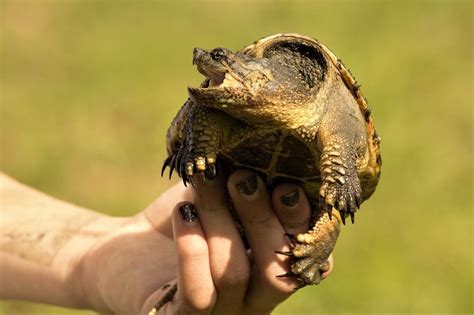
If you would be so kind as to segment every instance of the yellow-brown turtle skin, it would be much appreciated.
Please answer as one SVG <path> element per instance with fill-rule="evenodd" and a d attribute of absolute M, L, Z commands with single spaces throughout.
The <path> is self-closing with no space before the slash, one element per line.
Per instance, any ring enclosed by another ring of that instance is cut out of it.
<path fill-rule="evenodd" d="M 294 247 L 286 255 L 292 257 L 291 270 L 286 276 L 294 276 L 303 285 L 320 283 L 322 273 L 327 269 L 327 260 L 335 245 L 339 231 L 339 222 L 350 216 L 354 222 L 354 215 L 360 204 L 372 194 L 379 180 L 381 161 L 379 151 L 379 138 L 375 131 L 367 103 L 355 81 L 343 64 L 322 44 L 311 38 L 295 34 L 277 34 L 259 40 L 238 52 L 219 47 L 211 51 L 194 49 L 193 63 L 207 78 L 199 88 L 188 88 L 189 98 L 177 115 L 168 131 L 167 138 L 168 157 L 163 168 L 170 166 L 170 176 L 175 169 L 185 183 L 192 182 L 193 176 L 200 175 L 211 181 L 216 175 L 216 163 L 220 163 L 219 170 L 228 174 L 235 168 L 247 168 L 258 172 L 264 179 L 270 189 L 280 182 L 293 182 L 303 186 L 312 206 L 313 222 L 307 233 L 293 236 Z"/>

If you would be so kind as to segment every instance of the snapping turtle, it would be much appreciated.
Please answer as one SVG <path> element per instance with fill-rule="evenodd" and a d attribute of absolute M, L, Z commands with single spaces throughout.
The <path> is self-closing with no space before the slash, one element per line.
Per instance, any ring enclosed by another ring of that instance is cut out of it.
<path fill-rule="evenodd" d="M 345 224 L 346 217 L 350 217 L 353 223 L 355 212 L 363 201 L 371 196 L 379 180 L 381 161 L 379 150 L 380 141 L 374 127 L 370 111 L 357 83 L 348 70 L 330 50 L 314 39 L 296 34 L 277 34 L 259 40 L 237 52 L 222 48 L 218 48 L 208 51 L 198 48 L 194 49 L 193 62 L 206 79 L 199 88 L 188 88 L 189 98 L 177 115 L 168 131 L 167 138 L 168 157 L 162 168 L 170 167 L 170 176 L 175 169 L 185 183 L 193 182 L 193 176 L 198 174 L 208 180 L 216 176 L 216 163 L 222 163 L 218 169 L 228 174 L 235 168 L 248 168 L 260 174 L 270 189 L 280 182 L 293 182 L 301 185 L 309 198 L 312 209 L 313 219 L 311 227 L 306 233 L 291 237 L 295 247 L 285 254 L 292 257 L 291 270 L 285 276 L 294 276 L 302 285 L 319 283 L 322 273 L 327 267 L 326 261 L 336 243 L 340 220 Z"/>

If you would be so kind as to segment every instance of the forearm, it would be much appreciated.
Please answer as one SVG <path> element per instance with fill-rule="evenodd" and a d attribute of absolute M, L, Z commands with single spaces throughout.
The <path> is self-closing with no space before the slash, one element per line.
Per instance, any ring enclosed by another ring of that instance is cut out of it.
<path fill-rule="evenodd" d="M 79 233 L 84 226 L 96 220 L 100 220 L 106 216 L 52 198 L 19 183 L 0 173 L 0 298 L 22 299 L 68 306 L 81 306 L 80 285 L 74 280 L 73 267 L 81 257 L 81 250 L 71 253 L 69 249 L 65 250 L 65 246 L 71 242 Z M 78 246 L 86 250 L 88 242 L 81 241 Z"/>

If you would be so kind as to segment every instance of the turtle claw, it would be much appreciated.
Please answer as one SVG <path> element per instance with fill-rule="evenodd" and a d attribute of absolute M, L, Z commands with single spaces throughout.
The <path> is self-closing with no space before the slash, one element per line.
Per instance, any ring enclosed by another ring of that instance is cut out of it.
<path fill-rule="evenodd" d="M 332 209 L 334 208 L 338 210 L 341 216 L 342 223 L 345 224 L 345 217 L 350 215 L 352 224 L 355 222 L 355 213 L 359 207 L 362 200 L 362 192 L 359 180 L 356 176 L 354 180 L 350 180 L 349 176 L 342 181 L 344 184 L 333 180 L 331 176 L 327 176 L 329 178 L 323 181 L 320 191 L 320 206 L 323 211 L 327 212 L 330 219 L 332 219 Z"/>
<path fill-rule="evenodd" d="M 196 188 L 195 182 L 192 176 L 190 177 L 188 177 L 189 184 L 190 182 L 192 186 L 194 188 Z"/>
<path fill-rule="evenodd" d="M 174 171 L 176 167 L 175 160 L 176 156 L 174 155 L 173 155 L 170 162 L 170 166 L 169 175 L 169 179 L 171 179 L 173 172 Z"/>
<path fill-rule="evenodd" d="M 278 278 L 287 278 L 294 277 L 295 275 L 292 271 L 288 271 L 288 272 L 275 276 Z"/>
<path fill-rule="evenodd" d="M 216 167 L 215 163 L 211 163 L 210 165 L 208 160 L 208 168 L 206 170 L 206 177 L 210 179 L 214 179 L 215 178 L 217 174 Z"/>
<path fill-rule="evenodd" d="M 207 179 L 204 171 L 202 171 L 198 172 L 198 173 L 202 181 L 205 182 L 207 181 Z"/>
<path fill-rule="evenodd" d="M 341 220 L 344 226 L 346 223 L 346 216 L 344 211 L 340 211 Z"/>
<path fill-rule="evenodd" d="M 172 165 L 172 159 L 174 156 L 173 154 L 172 156 L 168 156 L 163 163 L 163 165 L 161 171 L 161 176 L 163 177 L 165 171 L 168 166 Z"/>
<path fill-rule="evenodd" d="M 203 181 L 213 180 L 217 175 L 215 154 L 204 155 L 202 154 L 196 154 L 192 152 L 183 152 L 183 150 L 179 150 L 176 154 L 170 156 L 164 161 L 161 173 L 163 177 L 166 167 L 170 167 L 169 178 L 171 179 L 173 171 L 176 170 L 178 174 L 182 179 L 185 186 L 190 182 L 192 186 L 196 186 L 193 180 L 194 175 L 198 174 Z"/>
<path fill-rule="evenodd" d="M 323 208 L 328 215 L 329 219 L 332 220 L 332 211 L 334 207 L 331 205 L 327 205 Z"/>
<path fill-rule="evenodd" d="M 275 251 L 275 253 L 286 256 L 291 257 L 295 256 L 294 255 L 292 251 Z"/>

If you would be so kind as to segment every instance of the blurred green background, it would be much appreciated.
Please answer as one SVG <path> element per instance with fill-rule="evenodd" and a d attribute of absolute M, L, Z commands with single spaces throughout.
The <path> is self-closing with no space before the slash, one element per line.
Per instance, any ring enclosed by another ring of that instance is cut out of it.
<path fill-rule="evenodd" d="M 381 182 L 374 196 L 362 206 L 356 224 L 344 227 L 335 254 L 335 271 L 322 285 L 299 291 L 278 308 L 276 314 L 359 313 L 473 313 L 473 244 L 472 171 L 473 119 L 472 2 L 442 1 L 243 1 L 29 1 L 1 1 L 1 114 L 0 118 L 1 170 L 26 183 L 59 198 L 113 215 L 131 215 L 142 209 L 171 183 L 158 175 L 165 156 L 165 133 L 170 121 L 187 97 L 186 86 L 198 84 L 203 79 L 191 64 L 192 49 L 197 46 L 208 48 L 221 46 L 238 49 L 263 36 L 279 32 L 296 32 L 316 37 L 327 45 L 351 68 L 369 101 L 382 142 L 383 168 Z M 91 313 L 29 303 L 6 301 L 0 303 L 0 313 L 86 314 Z"/>

